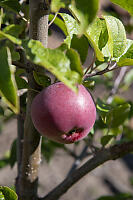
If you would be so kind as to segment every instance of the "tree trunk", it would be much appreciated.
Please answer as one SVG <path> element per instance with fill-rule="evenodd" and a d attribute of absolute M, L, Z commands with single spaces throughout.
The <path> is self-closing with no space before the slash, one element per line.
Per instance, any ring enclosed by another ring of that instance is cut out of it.
<path fill-rule="evenodd" d="M 18 185 L 17 187 L 18 189 L 18 194 L 19 200 L 36 200 L 37 198 L 38 176 L 38 171 L 41 159 L 41 137 L 38 133 L 34 127 L 32 122 L 30 112 L 31 114 L 31 104 L 33 99 L 37 93 L 33 90 L 37 90 L 38 88 L 33 78 L 33 75 L 30 69 L 27 75 L 30 89 L 28 91 L 27 96 L 27 100 L 26 117 L 24 127 L 24 137 L 23 150 L 21 164 L 21 169 L 19 173 L 20 173 L 18 177 L 19 180 L 17 181 Z M 48 30 L 48 18 L 49 8 L 44 0 L 30 0 L 29 6 L 30 8 L 30 22 L 29 35 L 30 39 L 32 39 L 39 40 L 46 48 L 47 46 Z M 27 62 L 29 68 L 32 67 L 32 64 Z"/>

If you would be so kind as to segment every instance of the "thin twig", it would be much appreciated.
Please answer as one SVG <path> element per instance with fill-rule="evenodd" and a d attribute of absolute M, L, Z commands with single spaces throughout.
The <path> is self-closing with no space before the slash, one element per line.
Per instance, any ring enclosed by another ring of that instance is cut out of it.
<path fill-rule="evenodd" d="M 107 67 L 103 70 L 96 72 L 90 73 L 92 74 L 87 74 L 84 76 L 84 80 L 85 80 L 89 77 L 97 76 L 98 75 L 102 75 L 108 72 L 118 69 L 119 67 L 118 68 L 116 62 L 113 66 L 109 67 Z"/>
<path fill-rule="evenodd" d="M 112 102 L 113 98 L 113 97 L 117 92 L 121 82 L 122 81 L 124 77 L 126 72 L 127 72 L 127 67 L 122 67 L 114 83 L 114 85 L 107 100 L 107 103 L 110 104 Z"/>
<path fill-rule="evenodd" d="M 88 148 L 88 147 L 87 143 L 82 150 L 80 154 L 77 158 L 76 160 L 75 158 L 75 161 L 72 166 L 67 175 L 68 176 L 70 176 L 73 171 L 78 167 L 85 156 Z"/>
<path fill-rule="evenodd" d="M 56 18 L 58 14 L 58 12 L 56 12 L 54 17 L 48 25 L 48 27 L 50 27 Z"/>
<path fill-rule="evenodd" d="M 84 74 L 85 76 L 89 70 L 89 69 L 93 68 L 93 66 L 96 60 L 96 56 L 94 51 L 94 56 L 92 62 L 88 67 Z"/>

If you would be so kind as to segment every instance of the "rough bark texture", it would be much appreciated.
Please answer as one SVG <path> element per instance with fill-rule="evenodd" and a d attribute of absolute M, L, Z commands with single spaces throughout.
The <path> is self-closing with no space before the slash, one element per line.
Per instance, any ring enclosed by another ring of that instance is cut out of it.
<path fill-rule="evenodd" d="M 40 136 L 35 129 L 32 122 L 30 113 L 31 111 L 31 104 L 33 99 L 37 93 L 33 90 L 37 90 L 38 88 L 33 78 L 32 72 L 33 71 L 29 70 L 29 72 L 27 75 L 30 89 L 29 90 L 27 96 L 27 102 L 26 117 L 24 127 L 24 142 L 23 147 L 22 164 L 19 178 L 18 182 L 19 186 L 18 197 L 19 195 L 19 200 L 33 200 L 37 199 L 38 174 L 38 171 L 41 158 L 40 156 L 41 146 L 41 138 Z M 46 5 L 44 0 L 30 0 L 30 24 L 29 37 L 32 39 L 39 40 L 46 47 L 47 47 L 48 27 L 48 13 L 49 11 L 47 6 Z M 30 69 L 31 67 L 32 67 L 32 63 L 27 63 Z"/>

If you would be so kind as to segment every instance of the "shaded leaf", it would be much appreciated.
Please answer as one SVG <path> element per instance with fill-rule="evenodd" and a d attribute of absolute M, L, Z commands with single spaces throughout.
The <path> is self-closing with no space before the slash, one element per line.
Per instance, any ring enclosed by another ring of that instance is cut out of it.
<path fill-rule="evenodd" d="M 68 6 L 70 4 L 71 0 L 52 0 L 51 5 L 51 10 L 52 12 L 56 12 L 59 11 L 60 8 L 64 8 Z"/>
<path fill-rule="evenodd" d="M 131 108 L 130 104 L 126 103 L 121 105 L 120 105 L 112 109 L 108 112 L 107 117 L 106 123 L 107 123 L 109 127 L 113 128 L 118 127 L 118 126 L 123 125 L 124 121 L 128 118 L 130 110 L 130 106 Z"/>
<path fill-rule="evenodd" d="M 133 82 L 133 69 L 129 70 L 126 74 L 124 78 L 124 85 L 125 83 L 128 88 Z"/>
<path fill-rule="evenodd" d="M 21 34 L 23 30 L 23 27 L 19 25 L 12 24 L 7 26 L 2 30 L 2 31 L 7 34 L 11 35 L 15 37 L 18 37 L 20 33 Z"/>
<path fill-rule="evenodd" d="M 71 48 L 67 50 L 66 54 L 70 61 L 70 66 L 71 70 L 76 71 L 82 76 L 83 76 L 83 70 L 81 66 L 81 63 L 79 55 L 74 49 Z"/>
<path fill-rule="evenodd" d="M 0 71 L 2 71 L 2 73 L 0 73 L 0 92 L 2 96 L 3 96 L 7 103 L 10 108 L 16 113 L 20 112 L 19 111 L 19 100 L 17 94 L 17 89 L 16 84 L 14 78 L 14 71 L 11 64 L 11 57 L 10 52 L 8 48 L 2 47 L 4 48 L 0 49 L 0 59 L 1 57 Z"/>
<path fill-rule="evenodd" d="M 114 196 L 104 196 L 97 199 L 98 200 L 131 200 L 129 199 L 133 198 L 133 195 L 132 194 L 124 193 L 122 194 L 118 194 Z"/>
<path fill-rule="evenodd" d="M 17 13 L 20 11 L 20 7 L 21 7 L 18 0 L 0 0 L 0 6 L 4 8 L 14 12 Z"/>
<path fill-rule="evenodd" d="M 12 168 L 13 168 L 17 160 L 17 154 L 16 150 L 17 140 L 15 139 L 12 144 L 11 147 L 10 155 L 9 159 L 9 163 L 11 167 Z"/>
<path fill-rule="evenodd" d="M 81 37 L 80 38 L 75 35 L 73 35 L 73 37 L 71 41 L 71 48 L 75 49 L 79 53 L 81 61 L 82 61 L 82 65 L 84 63 L 87 57 L 88 53 L 89 44 L 87 39 L 84 35 Z"/>
<path fill-rule="evenodd" d="M 33 74 L 34 78 L 38 85 L 40 85 L 44 87 L 48 87 L 51 83 L 51 82 L 50 78 L 39 72 L 34 71 Z"/>
<path fill-rule="evenodd" d="M 115 135 L 105 135 L 107 136 L 103 136 L 101 139 L 101 142 L 102 146 L 106 146 L 114 136 Z"/>
<path fill-rule="evenodd" d="M 5 33 L 1 31 L 0 32 L 0 40 L 7 39 L 8 39 L 14 43 L 20 45 L 21 45 L 21 40 L 17 38 L 16 38 L 13 36 Z"/>
<path fill-rule="evenodd" d="M 98 112 L 100 115 L 104 123 L 106 123 L 107 117 L 107 113 L 112 109 L 111 105 L 105 104 L 102 100 L 98 98 L 97 101 L 96 107 Z"/>

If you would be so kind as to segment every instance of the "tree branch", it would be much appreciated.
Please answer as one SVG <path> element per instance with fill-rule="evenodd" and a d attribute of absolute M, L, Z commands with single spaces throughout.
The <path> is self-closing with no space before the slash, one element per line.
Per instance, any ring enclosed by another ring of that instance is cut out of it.
<path fill-rule="evenodd" d="M 38 200 L 52 200 L 59 199 L 64 193 L 68 191 L 69 187 L 70 188 L 78 181 L 88 173 L 104 163 L 110 160 L 114 160 L 119 158 L 133 151 L 133 141 L 125 143 L 121 144 L 118 144 L 106 149 L 102 149 L 98 152 L 97 152 L 95 156 L 89 160 L 78 169 L 76 170 L 68 177 L 62 182 L 46 196 L 42 198 L 38 198 Z"/>
<path fill-rule="evenodd" d="M 114 85 L 107 100 L 107 103 L 110 104 L 112 102 L 113 98 L 113 97 L 117 92 L 122 80 L 123 80 L 124 77 L 126 72 L 127 72 L 127 67 L 122 67 L 116 79 L 115 80 Z"/>

